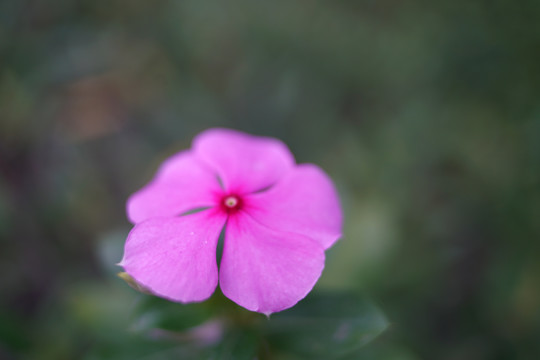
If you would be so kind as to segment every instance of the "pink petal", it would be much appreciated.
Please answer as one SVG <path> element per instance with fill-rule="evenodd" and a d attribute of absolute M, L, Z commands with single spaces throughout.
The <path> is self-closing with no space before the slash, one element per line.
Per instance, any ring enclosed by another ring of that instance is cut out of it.
<path fill-rule="evenodd" d="M 214 193 L 220 190 L 216 175 L 201 163 L 189 152 L 181 152 L 171 157 L 163 163 L 155 177 L 151 182 L 130 197 L 127 204 L 128 217 L 132 223 L 137 223 L 147 219 L 155 217 L 179 215 L 193 209 L 214 206 Z"/>
<path fill-rule="evenodd" d="M 226 220 L 225 216 L 217 213 L 213 210 L 207 210 L 193 214 L 179 217 L 163 218 L 155 218 L 136 224 L 130 233 L 126 242 L 123 259 L 120 264 L 131 277 L 155 294 L 173 301 L 186 302 L 193 302 L 205 300 L 214 292 L 218 279 L 216 259 L 216 248 L 219 235 Z"/>
<path fill-rule="evenodd" d="M 341 237 L 343 218 L 338 195 L 330 179 L 318 166 L 303 163 L 290 172 L 273 187 L 267 191 L 251 195 L 246 198 L 246 211 L 258 221 L 273 229 L 292 232 L 305 235 L 317 241 L 327 250 L 335 241 Z"/>
<path fill-rule="evenodd" d="M 274 184 L 280 177 L 291 169 L 295 163 L 294 159 L 286 145 L 277 139 L 254 136 L 227 129 L 210 129 L 197 136 L 193 142 L 193 148 L 197 157 L 204 161 L 217 171 L 227 189 L 239 192 L 253 192 Z"/>
<path fill-rule="evenodd" d="M 257 222 L 245 213 L 240 212 L 229 218 L 226 230 L 223 255 L 220 267 L 220 286 L 223 293 L 230 299 L 249 310 L 268 314 L 286 309 L 292 306 L 307 295 L 318 279 L 324 267 L 324 250 L 317 242 L 298 234 L 275 231 Z"/>

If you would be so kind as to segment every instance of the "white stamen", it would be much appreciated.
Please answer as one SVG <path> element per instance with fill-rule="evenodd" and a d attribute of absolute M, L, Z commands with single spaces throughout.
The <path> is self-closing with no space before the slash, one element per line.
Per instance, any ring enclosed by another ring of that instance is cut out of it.
<path fill-rule="evenodd" d="M 224 202 L 225 205 L 230 208 L 234 208 L 238 203 L 238 199 L 234 196 L 230 196 L 226 198 Z"/>

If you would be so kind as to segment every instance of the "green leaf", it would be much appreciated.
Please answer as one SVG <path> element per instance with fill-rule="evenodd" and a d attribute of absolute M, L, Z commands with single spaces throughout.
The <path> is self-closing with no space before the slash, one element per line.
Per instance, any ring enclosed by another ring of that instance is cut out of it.
<path fill-rule="evenodd" d="M 202 325 L 211 319 L 216 314 L 210 302 L 206 302 L 189 304 L 182 304 L 170 301 L 154 296 L 142 296 L 141 300 L 136 309 L 134 315 L 134 329 L 138 331 L 146 332 L 158 329 L 167 332 L 174 332 L 183 333 Z"/>
<path fill-rule="evenodd" d="M 352 354 L 383 332 L 388 327 L 388 322 L 380 310 L 367 299 L 351 294 L 322 294 L 313 293 L 291 309 L 271 316 L 264 330 L 266 338 L 272 348 L 279 352 L 293 354 L 313 359 L 323 359 L 336 358 Z"/>
<path fill-rule="evenodd" d="M 202 303 L 188 304 L 179 304 L 160 298 L 152 296 L 143 296 L 135 312 L 134 324 L 133 328 L 140 333 L 144 334 L 146 338 L 161 342 L 166 342 L 178 345 L 160 355 L 167 356 L 179 356 L 174 358 L 191 359 L 208 358 L 237 360 L 246 359 L 253 359 L 257 354 L 260 338 L 257 329 L 261 322 L 265 320 L 263 316 L 245 310 L 225 299 L 221 294 L 217 293 L 210 299 Z M 187 352 L 180 355 L 179 351 Z"/>
<path fill-rule="evenodd" d="M 232 328 L 226 335 L 222 342 L 215 348 L 214 355 L 212 358 L 224 360 L 251 360 L 256 358 L 260 340 L 255 332 L 250 329 Z"/>

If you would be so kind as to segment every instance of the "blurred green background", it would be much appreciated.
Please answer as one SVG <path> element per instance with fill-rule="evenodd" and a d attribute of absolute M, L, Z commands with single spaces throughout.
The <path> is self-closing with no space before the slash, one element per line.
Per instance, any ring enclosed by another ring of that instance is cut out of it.
<path fill-rule="evenodd" d="M 316 162 L 328 172 L 338 185 L 346 215 L 345 237 L 328 252 L 326 269 L 315 291 L 366 293 L 388 318 L 389 329 L 363 349 L 362 359 L 540 359 L 540 3 L 536 0 L 377 1 L 369 0 L 303 1 L 297 0 L 247 1 L 0 0 L 0 359 L 154 359 L 189 358 L 181 346 L 160 343 L 133 330 L 133 309 L 140 296 L 115 277 L 125 238 L 130 229 L 124 210 L 126 198 L 150 179 L 162 159 L 189 146 L 194 134 L 216 125 L 279 138 L 288 144 L 299 162 Z"/>

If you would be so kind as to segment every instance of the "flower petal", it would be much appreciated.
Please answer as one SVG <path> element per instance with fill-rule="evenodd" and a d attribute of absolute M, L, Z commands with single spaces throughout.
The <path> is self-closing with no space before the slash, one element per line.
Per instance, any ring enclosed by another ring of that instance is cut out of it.
<path fill-rule="evenodd" d="M 291 307 L 308 294 L 318 279 L 324 267 L 324 250 L 317 242 L 298 234 L 275 231 L 259 223 L 245 213 L 240 212 L 229 218 L 226 229 L 223 255 L 220 267 L 220 286 L 223 293 L 230 299 L 249 310 L 263 313 L 268 315 Z"/>
<path fill-rule="evenodd" d="M 218 214 L 212 209 L 193 214 L 179 217 L 163 218 L 155 218 L 136 224 L 130 233 L 126 242 L 123 259 L 119 265 L 123 266 L 126 272 L 144 287 L 148 289 L 155 294 L 173 301 L 186 302 L 195 302 L 207 299 L 214 292 L 218 279 L 218 274 L 216 260 L 216 247 L 220 232 L 226 220 L 226 216 Z"/>
<path fill-rule="evenodd" d="M 193 142 L 193 148 L 196 156 L 208 164 L 218 172 L 227 190 L 247 193 L 260 190 L 273 184 L 284 174 L 294 167 L 294 158 L 285 144 L 276 139 L 249 135 L 244 133 L 226 129 L 210 129 L 197 136 Z"/>
<path fill-rule="evenodd" d="M 193 209 L 213 206 L 215 202 L 214 192 L 219 191 L 219 183 L 215 174 L 196 159 L 191 153 L 186 151 L 176 154 L 165 161 L 152 181 L 129 198 L 127 204 L 127 211 L 130 221 L 135 224 L 144 220 L 156 217 L 179 215 Z"/>
<path fill-rule="evenodd" d="M 268 191 L 250 195 L 246 200 L 246 211 L 258 221 L 267 226 L 276 230 L 293 232 L 305 235 L 317 241 L 326 249 L 341 237 L 343 218 L 338 195 L 329 177 L 317 166 L 310 164 L 302 164 L 290 172 Z"/>

